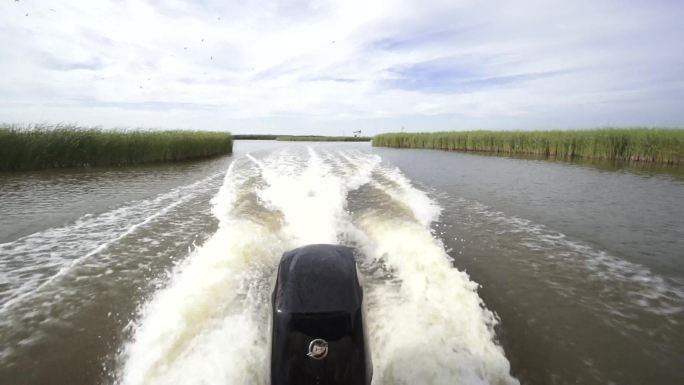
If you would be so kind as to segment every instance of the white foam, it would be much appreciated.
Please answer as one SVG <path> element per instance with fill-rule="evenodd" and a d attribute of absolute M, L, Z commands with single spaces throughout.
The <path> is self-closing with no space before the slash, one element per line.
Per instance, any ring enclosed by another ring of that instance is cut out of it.
<path fill-rule="evenodd" d="M 391 272 L 393 279 L 367 288 L 369 305 L 368 317 L 375 368 L 374 384 L 517 384 L 516 380 L 509 375 L 510 366 L 501 348 L 493 342 L 496 317 L 485 306 L 477 294 L 477 284 L 471 281 L 467 275 L 453 267 L 441 241 L 433 237 L 428 224 L 439 216 L 439 207 L 423 192 L 417 189 L 396 169 L 382 173 L 398 185 L 393 189 L 384 185 L 383 191 L 393 198 L 406 197 L 417 221 L 398 220 L 396 216 L 382 214 L 372 210 L 358 219 L 358 226 L 365 235 L 365 254 L 370 258 L 381 260 L 384 269 Z"/>
<path fill-rule="evenodd" d="M 0 244 L 0 277 L 8 286 L 2 294 L 0 313 L 6 311 L 14 305 L 31 296 L 70 272 L 76 266 L 104 250 L 117 241 L 147 225 L 193 197 L 211 187 L 210 181 L 220 177 L 221 172 L 193 183 L 180 187 L 150 199 L 130 203 L 122 207 L 97 215 L 87 214 L 72 223 L 62 227 L 52 228 L 23 237 L 11 242 Z M 15 266 L 17 261 L 21 261 L 22 267 Z"/>
<path fill-rule="evenodd" d="M 225 225 L 206 243 L 191 256 L 188 262 L 174 278 L 172 284 L 157 295 L 144 310 L 142 321 L 135 332 L 135 339 L 126 352 L 127 358 L 122 380 L 127 384 L 167 383 L 202 384 L 264 383 L 265 373 L 260 369 L 267 354 L 267 344 L 254 342 L 265 335 L 267 326 L 253 320 L 254 310 L 245 299 L 248 294 L 244 286 L 251 264 L 265 263 L 271 265 L 282 250 L 276 246 L 281 243 L 263 228 L 248 221 L 236 221 Z M 264 306 L 260 302 L 253 306 Z"/>
<path fill-rule="evenodd" d="M 439 205 L 428 197 L 425 193 L 417 189 L 412 185 L 411 181 L 404 176 L 398 168 L 394 167 L 386 167 L 379 171 L 382 176 L 393 182 L 397 186 L 387 186 L 382 183 L 375 182 L 374 186 L 382 190 L 397 201 L 409 207 L 418 222 L 422 225 L 427 227 L 432 222 L 437 220 L 441 212 Z"/>
<path fill-rule="evenodd" d="M 397 221 L 367 213 L 354 217 L 346 209 L 348 193 L 371 181 L 373 173 L 379 170 L 380 158 L 355 152 L 332 151 L 324 152 L 309 148 L 304 152 L 295 148 L 272 153 L 261 159 L 251 156 L 234 161 L 214 202 L 214 214 L 219 220 L 219 229 L 207 242 L 192 253 L 174 275 L 167 287 L 159 291 L 143 309 L 132 338 L 123 351 L 124 364 L 120 372 L 120 382 L 127 385 L 150 384 L 268 384 L 270 292 L 276 266 L 283 251 L 308 243 L 333 243 L 347 239 L 360 243 L 368 257 L 361 263 L 375 265 L 381 260 L 391 268 L 389 280 L 379 280 L 371 275 L 366 277 L 369 327 L 375 374 L 374 384 L 443 384 L 518 383 L 508 375 L 509 366 L 501 350 L 493 341 L 492 327 L 496 320 L 492 313 L 484 309 L 476 291 L 477 285 L 451 266 L 442 245 L 430 235 L 428 215 L 435 217 L 435 204 L 394 170 L 380 170 L 395 177 L 394 197 L 411 196 L 410 206 L 419 220 Z"/>

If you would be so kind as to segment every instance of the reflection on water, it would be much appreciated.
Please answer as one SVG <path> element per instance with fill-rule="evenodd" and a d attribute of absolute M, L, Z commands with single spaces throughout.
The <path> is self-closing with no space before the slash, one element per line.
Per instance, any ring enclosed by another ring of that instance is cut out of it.
<path fill-rule="evenodd" d="M 120 206 L 127 202 L 151 198 L 181 186 L 218 172 L 224 172 L 231 157 L 221 157 L 208 160 L 193 161 L 122 167 L 111 167 L 0 173 L 0 243 L 4 243 L 41 230 L 69 223 L 86 214 L 98 214 Z M 241 141 L 236 147 L 234 156 L 239 156 L 248 151 L 281 147 L 282 143 L 274 142 L 258 143 Z"/>
<path fill-rule="evenodd" d="M 680 180 L 684 180 L 684 168 L 680 165 L 667 164 L 641 161 L 630 161 L 603 159 L 599 159 L 577 158 L 569 160 L 553 159 L 532 155 L 515 154 L 517 155 L 507 155 L 503 158 L 525 160 L 532 160 L 544 162 L 578 166 L 593 169 L 607 171 L 621 171 L 651 177 L 667 177 Z M 471 152 L 467 154 L 473 156 L 491 157 L 491 154 Z"/>

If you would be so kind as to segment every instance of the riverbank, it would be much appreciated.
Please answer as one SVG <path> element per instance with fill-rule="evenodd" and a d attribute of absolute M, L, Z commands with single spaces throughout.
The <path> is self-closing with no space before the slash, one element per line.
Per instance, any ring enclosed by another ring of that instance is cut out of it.
<path fill-rule="evenodd" d="M 499 155 L 532 155 L 550 159 L 568 160 L 577 158 L 647 162 L 679 165 L 684 164 L 684 129 L 662 129 L 652 128 L 614 129 L 605 129 L 554 131 L 475 131 L 420 133 L 388 133 L 375 136 L 372 140 L 372 145 L 378 147 L 435 149 L 440 150 L 487 153 Z"/>
<path fill-rule="evenodd" d="M 281 141 L 304 141 L 327 142 L 367 142 L 371 141 L 372 137 L 359 137 L 337 136 L 280 136 L 275 139 Z"/>
<path fill-rule="evenodd" d="M 69 125 L 48 125 L 26 126 L 0 125 L 0 171 L 33 170 L 55 168 L 112 166 L 174 161 L 213 157 L 232 153 L 232 137 L 230 133 L 220 132 L 170 130 L 165 131 L 127 130 L 107 130 Z"/>
<path fill-rule="evenodd" d="M 366 142 L 371 141 L 372 137 L 359 137 L 337 136 L 302 135 L 276 135 L 266 134 L 264 135 L 260 134 L 237 134 L 232 137 L 236 140 L 266 140 L 289 141 L 304 141 L 327 142 L 329 141 L 334 142 Z"/>
<path fill-rule="evenodd" d="M 276 140 L 278 137 L 278 135 L 264 134 L 237 134 L 233 135 L 233 140 Z"/>

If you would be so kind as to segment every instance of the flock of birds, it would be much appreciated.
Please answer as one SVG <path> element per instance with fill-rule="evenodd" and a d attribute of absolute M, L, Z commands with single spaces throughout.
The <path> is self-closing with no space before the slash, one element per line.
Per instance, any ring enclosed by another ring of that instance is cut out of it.
<path fill-rule="evenodd" d="M 51 8 L 50 7 L 49 11 L 54 12 L 56 12 L 55 9 Z M 14 0 L 15 4 L 17 2 L 20 2 L 20 0 Z M 26 13 L 25 16 L 28 17 L 29 15 L 29 13 Z"/>
<path fill-rule="evenodd" d="M 210 62 L 214 60 L 214 56 L 212 54 L 209 58 Z M 187 51 L 188 50 L 188 46 L 184 46 L 182 50 Z M 50 8 L 49 11 L 54 12 L 56 12 L 55 8 Z M 205 38 L 201 38 L 201 43 L 205 42 Z M 139 89 L 144 89 L 143 85 L 139 85 Z M 217 20 L 220 21 L 222 20 L 221 17 L 217 17 Z M 20 0 L 14 0 L 15 4 L 16 3 L 20 2 Z M 27 18 L 29 15 L 28 11 L 25 15 Z M 334 39 L 331 43 L 331 44 L 335 44 L 335 43 Z M 256 68 L 252 68 L 253 71 Z M 105 79 L 103 78 L 99 78 L 103 80 Z M 146 79 L 149 81 L 150 79 L 151 78 Z"/>
<path fill-rule="evenodd" d="M 214 56 L 212 54 L 209 59 L 209 60 L 213 61 L 214 60 Z M 49 11 L 53 12 L 57 12 L 56 11 L 54 8 L 50 8 Z M 189 47 L 185 46 L 183 48 L 184 51 L 187 51 Z M 143 85 L 139 85 L 139 89 L 144 89 Z M 21 1 L 19 0 L 14 0 L 15 3 L 19 3 Z M 28 17 L 29 15 L 28 11 L 26 14 L 25 12 L 25 17 Z M 217 21 L 221 21 L 221 17 L 217 17 Z M 201 42 L 204 43 L 205 41 L 204 37 L 203 39 L 202 37 Z M 104 76 L 99 79 L 104 80 Z M 150 81 L 151 79 L 149 78 L 146 80 Z"/>

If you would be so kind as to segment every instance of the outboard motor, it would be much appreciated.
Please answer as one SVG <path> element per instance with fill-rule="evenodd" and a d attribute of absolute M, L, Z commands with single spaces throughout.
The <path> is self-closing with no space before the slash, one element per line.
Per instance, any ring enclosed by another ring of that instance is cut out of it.
<path fill-rule="evenodd" d="M 279 266 L 276 285 L 273 294 L 273 319 L 271 363 L 271 385 L 369 385 L 372 377 L 372 366 L 368 346 L 362 305 L 363 297 L 352 249 L 343 246 L 329 245 L 310 245 L 287 252 L 283 255 Z"/>

